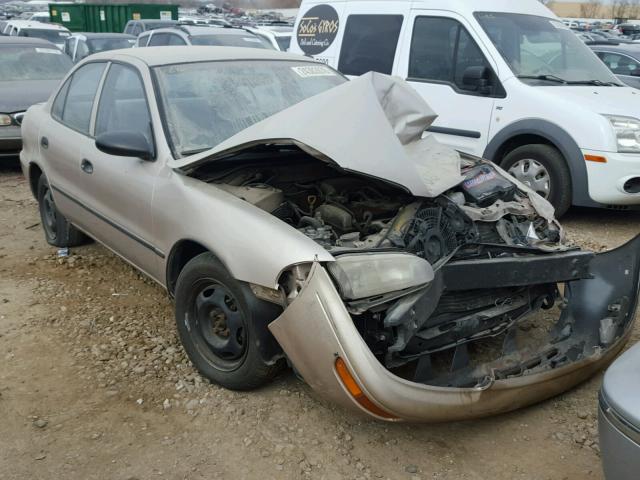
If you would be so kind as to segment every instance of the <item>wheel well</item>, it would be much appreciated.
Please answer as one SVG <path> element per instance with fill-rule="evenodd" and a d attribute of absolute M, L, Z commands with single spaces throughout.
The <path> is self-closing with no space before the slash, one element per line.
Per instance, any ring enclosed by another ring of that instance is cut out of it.
<path fill-rule="evenodd" d="M 172 249 L 167 262 L 167 288 L 170 294 L 173 295 L 178 278 L 185 265 L 192 259 L 199 255 L 208 251 L 208 249 L 199 243 L 191 240 L 182 240 L 175 245 Z"/>
<path fill-rule="evenodd" d="M 37 199 L 37 189 L 39 180 L 43 172 L 37 164 L 31 163 L 29 166 L 29 178 L 30 188 L 34 197 Z"/>
<path fill-rule="evenodd" d="M 540 144 L 548 145 L 559 150 L 557 146 L 554 143 L 543 137 L 535 134 L 523 134 L 512 137 L 501 145 L 494 156 L 491 160 L 495 163 L 499 165 L 501 164 L 505 156 L 517 148 L 525 145 Z"/>

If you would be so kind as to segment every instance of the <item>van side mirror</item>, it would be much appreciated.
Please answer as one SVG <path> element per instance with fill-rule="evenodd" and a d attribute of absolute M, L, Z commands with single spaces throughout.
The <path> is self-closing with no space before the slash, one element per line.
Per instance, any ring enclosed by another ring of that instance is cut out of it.
<path fill-rule="evenodd" d="M 136 157 L 145 160 L 151 160 L 154 156 L 154 150 L 153 146 L 142 132 L 118 131 L 108 132 L 98 135 L 95 141 L 96 148 L 105 153 L 116 156 Z"/>
<path fill-rule="evenodd" d="M 485 66 L 472 66 L 466 68 L 463 73 L 463 77 L 462 81 L 463 85 L 466 90 L 475 91 L 483 95 L 487 95 L 491 94 L 492 88 L 491 76 L 492 78 L 491 70 Z"/>

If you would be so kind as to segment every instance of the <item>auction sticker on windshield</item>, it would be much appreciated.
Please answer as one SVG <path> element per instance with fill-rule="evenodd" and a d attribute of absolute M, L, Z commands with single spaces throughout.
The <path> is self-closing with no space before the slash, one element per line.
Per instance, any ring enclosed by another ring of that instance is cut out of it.
<path fill-rule="evenodd" d="M 335 9 L 328 5 L 316 5 L 306 12 L 306 14 L 300 20 L 296 34 L 299 47 L 306 55 L 314 55 L 326 51 L 336 38 L 339 28 L 339 20 L 338 15 Z"/>
<path fill-rule="evenodd" d="M 291 67 L 293 71 L 303 78 L 322 76 L 335 76 L 336 74 L 334 71 L 327 67 L 320 65 L 312 65 L 310 66 L 303 66 Z"/>

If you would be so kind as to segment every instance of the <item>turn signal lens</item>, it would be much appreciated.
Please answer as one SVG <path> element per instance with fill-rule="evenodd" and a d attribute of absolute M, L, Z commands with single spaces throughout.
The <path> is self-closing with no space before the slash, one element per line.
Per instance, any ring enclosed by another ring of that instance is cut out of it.
<path fill-rule="evenodd" d="M 606 157 L 594 155 L 584 155 L 584 160 L 599 163 L 607 163 L 607 161 Z"/>
<path fill-rule="evenodd" d="M 367 397 L 351 374 L 344 360 L 338 357 L 335 362 L 335 368 L 338 376 L 347 390 L 358 404 L 371 413 L 379 417 L 389 420 L 399 420 L 399 418 L 387 412 L 376 405 Z"/>

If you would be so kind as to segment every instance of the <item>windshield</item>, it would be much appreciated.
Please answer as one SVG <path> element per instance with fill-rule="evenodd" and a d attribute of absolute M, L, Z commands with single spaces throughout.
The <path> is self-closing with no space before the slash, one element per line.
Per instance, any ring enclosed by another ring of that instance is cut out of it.
<path fill-rule="evenodd" d="M 292 36 L 276 36 L 276 41 L 281 51 L 288 51 L 290 47 L 291 37 Z"/>
<path fill-rule="evenodd" d="M 616 78 L 588 47 L 567 27 L 560 21 L 548 18 L 522 14 L 481 12 L 475 14 L 480 24 L 514 73 L 520 77 L 542 77 L 547 76 L 568 82 L 584 82 L 595 81 L 605 83 L 619 83 Z M 522 81 L 539 82 L 539 79 L 524 79 Z"/>
<path fill-rule="evenodd" d="M 41 80 L 50 80 L 61 79 L 73 65 L 71 60 L 58 49 L 53 46 L 49 47 L 15 46 L 5 46 L 0 48 L 0 81 Z"/>
<path fill-rule="evenodd" d="M 44 39 L 56 44 L 64 43 L 65 38 L 70 36 L 69 32 L 50 29 L 22 28 L 19 32 L 19 36 L 26 37 L 39 38 Z"/>
<path fill-rule="evenodd" d="M 164 66 L 154 68 L 157 81 L 165 128 L 173 145 L 174 155 L 178 158 L 211 148 L 244 129 L 307 98 L 346 82 L 345 78 L 327 66 L 306 62 L 276 61 L 207 62 Z"/>
<path fill-rule="evenodd" d="M 97 39 L 91 39 L 87 41 L 88 46 L 91 53 L 95 53 L 112 50 L 119 49 L 123 49 L 132 47 L 135 43 L 135 39 L 121 38 L 99 38 Z"/>
<path fill-rule="evenodd" d="M 195 35 L 191 37 L 191 41 L 192 45 L 226 46 L 230 46 L 256 48 L 261 48 L 266 49 L 272 47 L 257 36 L 250 34 L 245 35 L 239 34 L 220 34 L 218 35 Z"/>

